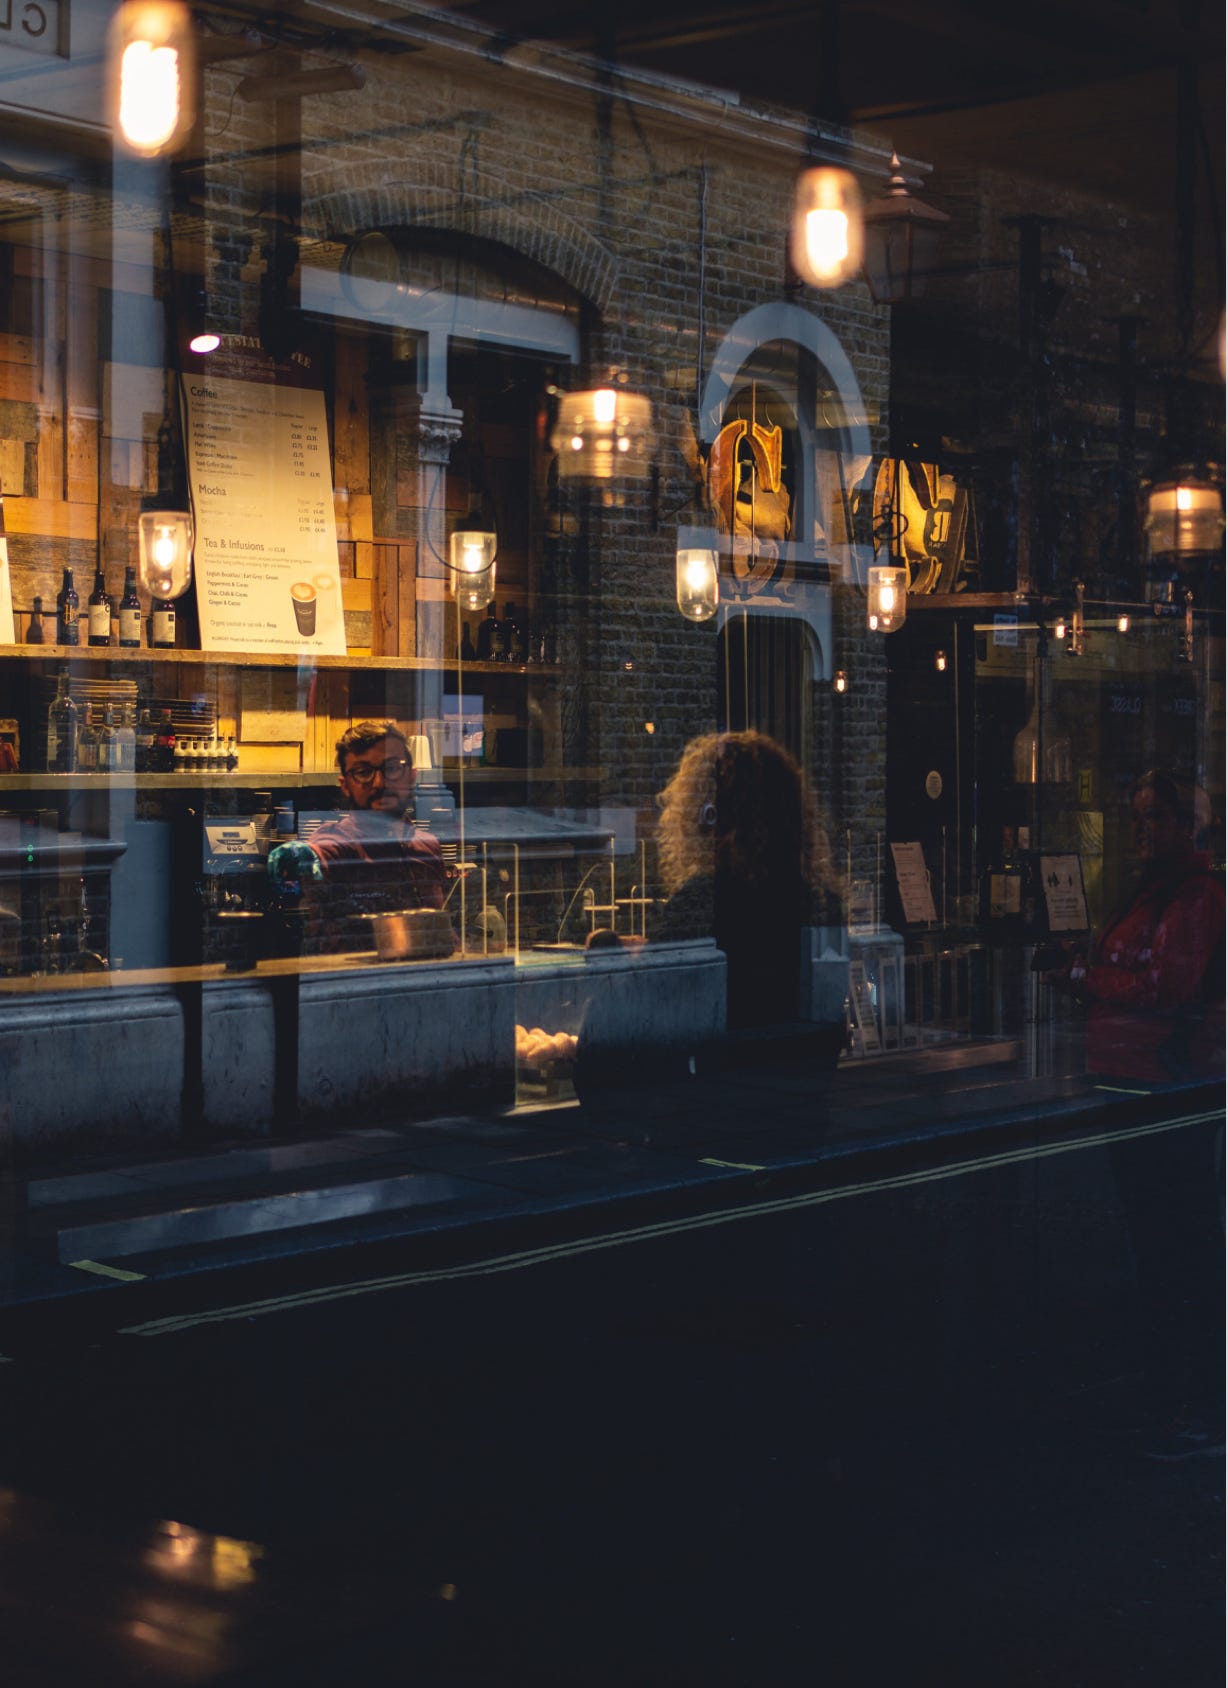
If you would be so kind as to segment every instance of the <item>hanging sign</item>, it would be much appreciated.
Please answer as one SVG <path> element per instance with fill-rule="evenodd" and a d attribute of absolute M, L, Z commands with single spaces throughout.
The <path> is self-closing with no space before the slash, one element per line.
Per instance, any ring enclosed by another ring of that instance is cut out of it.
<path fill-rule="evenodd" d="M 184 383 L 185 424 L 195 531 L 195 563 L 202 649 L 255 650 L 344 655 L 346 650 L 324 397 L 320 392 L 193 374 Z"/>

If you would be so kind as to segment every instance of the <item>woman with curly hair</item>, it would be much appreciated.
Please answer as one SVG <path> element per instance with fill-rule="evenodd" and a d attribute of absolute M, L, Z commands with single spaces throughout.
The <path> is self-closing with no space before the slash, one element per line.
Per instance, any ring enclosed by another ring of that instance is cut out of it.
<path fill-rule="evenodd" d="M 733 1029 L 790 1022 L 799 1018 L 802 928 L 841 922 L 840 886 L 815 798 L 805 785 L 799 764 L 779 743 L 759 731 L 705 735 L 690 742 L 660 799 L 659 845 L 662 874 L 670 898 L 657 936 L 667 939 L 711 934 L 728 958 L 728 1026 Z"/>

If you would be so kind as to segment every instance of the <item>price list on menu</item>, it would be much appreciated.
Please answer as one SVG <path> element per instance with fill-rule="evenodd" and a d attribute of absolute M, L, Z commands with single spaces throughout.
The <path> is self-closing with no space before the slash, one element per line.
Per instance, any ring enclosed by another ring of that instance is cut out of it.
<path fill-rule="evenodd" d="M 345 654 L 345 642 L 325 407 L 322 393 L 229 379 L 191 376 L 184 389 L 188 457 L 195 521 L 195 565 L 202 649 L 261 650 Z"/>

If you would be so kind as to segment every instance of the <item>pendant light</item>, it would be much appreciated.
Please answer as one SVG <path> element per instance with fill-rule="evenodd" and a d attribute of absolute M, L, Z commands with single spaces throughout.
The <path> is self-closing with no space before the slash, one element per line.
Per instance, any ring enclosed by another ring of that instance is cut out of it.
<path fill-rule="evenodd" d="M 647 473 L 651 449 L 652 409 L 650 399 L 617 386 L 561 394 L 557 421 L 551 436 L 551 447 L 557 453 L 559 478 L 606 480 L 621 476 L 635 476 Z"/>
<path fill-rule="evenodd" d="M 449 550 L 452 591 L 459 609 L 466 612 L 479 612 L 485 609 L 495 595 L 497 536 L 492 522 L 483 521 L 479 513 L 471 512 L 464 528 L 454 531 L 450 537 Z"/>
<path fill-rule="evenodd" d="M 138 545 L 139 575 L 142 586 L 155 599 L 167 600 L 181 597 L 191 583 L 194 527 L 183 476 L 178 472 L 177 455 L 169 419 L 164 416 L 157 439 L 158 491 L 144 499 L 138 518 Z"/>
<path fill-rule="evenodd" d="M 1148 490 L 1144 528 L 1150 557 L 1185 556 L 1217 550 L 1222 543 L 1225 525 L 1222 484 L 1204 472 L 1187 466 L 1169 480 L 1154 484 Z"/>
<path fill-rule="evenodd" d="M 719 601 L 719 553 L 717 536 L 713 528 L 681 527 L 677 530 L 676 563 L 676 601 L 679 612 L 689 621 L 698 622 L 710 620 L 716 613 Z"/>
<path fill-rule="evenodd" d="M 854 277 L 861 268 L 864 248 L 864 222 L 861 193 L 855 177 L 845 168 L 818 165 L 802 172 L 796 185 L 792 223 L 791 254 L 794 270 L 812 286 L 825 289 L 839 287 Z"/>
<path fill-rule="evenodd" d="M 906 616 L 909 575 L 905 566 L 871 566 L 867 576 L 867 626 L 870 631 L 889 633 L 903 625 Z"/>
<path fill-rule="evenodd" d="M 177 0 L 124 0 L 112 22 L 109 41 L 110 71 L 109 79 L 113 121 L 117 137 L 126 148 L 141 157 L 157 157 L 177 149 L 182 144 L 194 123 L 195 48 L 192 17 L 188 7 Z"/>

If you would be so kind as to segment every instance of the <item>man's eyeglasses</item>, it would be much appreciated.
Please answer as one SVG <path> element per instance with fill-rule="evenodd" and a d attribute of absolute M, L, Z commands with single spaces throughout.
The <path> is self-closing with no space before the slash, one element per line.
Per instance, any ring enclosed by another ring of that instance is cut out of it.
<path fill-rule="evenodd" d="M 405 757 L 389 758 L 378 764 L 358 763 L 345 771 L 344 777 L 364 786 L 371 784 L 377 774 L 381 774 L 386 783 L 403 777 L 412 770 L 413 763 Z"/>

